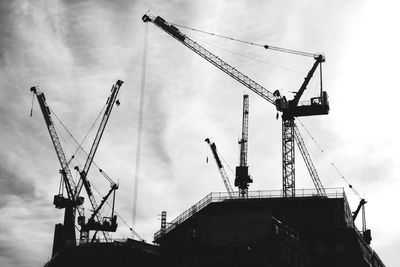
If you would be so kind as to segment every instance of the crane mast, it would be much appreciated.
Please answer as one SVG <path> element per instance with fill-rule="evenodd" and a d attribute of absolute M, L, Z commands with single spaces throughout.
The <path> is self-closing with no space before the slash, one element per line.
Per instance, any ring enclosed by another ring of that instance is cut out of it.
<path fill-rule="evenodd" d="M 253 183 L 248 172 L 247 158 L 248 146 L 248 127 L 249 105 L 249 99 L 248 95 L 243 95 L 243 107 L 242 130 L 242 137 L 239 141 L 240 149 L 240 165 L 236 167 L 235 184 L 239 189 L 239 195 L 242 197 L 248 197 L 248 189 L 249 183 Z"/>
<path fill-rule="evenodd" d="M 206 138 L 205 141 L 210 147 L 217 165 L 219 171 L 225 186 L 228 193 L 231 198 L 235 197 L 234 196 L 234 192 L 230 184 L 229 179 L 223 166 L 219 156 L 217 150 L 216 146 L 214 142 L 211 142 L 209 138 Z"/>
<path fill-rule="evenodd" d="M 285 96 L 281 97 L 279 91 L 271 92 L 230 65 L 191 39 L 186 35 L 181 33 L 178 28 L 171 24 L 166 22 L 163 18 L 149 14 L 145 14 L 142 18 L 143 22 L 151 22 L 197 54 L 234 79 L 275 106 L 279 112 L 282 112 L 282 151 L 283 197 L 291 197 L 295 196 L 295 149 L 294 144 L 295 140 L 294 121 L 295 117 L 328 114 L 329 110 L 329 105 L 326 92 L 321 91 L 321 95 L 310 99 L 310 103 L 305 104 L 299 102 L 300 99 L 315 71 L 320 64 L 325 61 L 325 57 L 321 54 L 298 53 L 293 50 L 281 49 L 273 47 L 263 46 L 267 49 L 271 49 L 296 54 L 313 57 L 315 62 L 298 91 L 293 100 L 287 101 Z"/>

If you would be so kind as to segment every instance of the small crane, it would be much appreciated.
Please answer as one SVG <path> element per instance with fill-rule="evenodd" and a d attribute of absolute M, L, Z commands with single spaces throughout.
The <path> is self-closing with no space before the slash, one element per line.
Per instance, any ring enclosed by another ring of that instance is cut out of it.
<path fill-rule="evenodd" d="M 216 146 L 214 142 L 211 142 L 209 138 L 206 138 L 205 141 L 210 147 L 217 165 L 219 171 L 225 186 L 230 198 L 233 198 L 234 196 L 234 192 L 231 185 L 229 181 L 229 179 L 223 166 L 219 156 L 217 150 Z"/>
<path fill-rule="evenodd" d="M 240 149 L 240 165 L 236 167 L 235 182 L 235 186 L 239 187 L 239 195 L 242 197 L 248 197 L 248 189 L 249 183 L 252 183 L 253 181 L 250 176 L 248 170 L 247 160 L 248 144 L 248 127 L 249 105 L 249 96 L 245 94 L 243 97 L 243 107 L 242 130 L 242 137 L 239 141 Z"/>
<path fill-rule="evenodd" d="M 366 224 L 365 205 L 368 202 L 363 198 L 361 198 L 359 204 L 357 208 L 353 213 L 353 215 L 352 216 L 354 223 L 361 208 L 362 214 L 362 229 L 361 233 L 364 240 L 367 244 L 370 244 L 372 239 L 371 235 L 371 231 L 369 228 L 368 230 Z"/>

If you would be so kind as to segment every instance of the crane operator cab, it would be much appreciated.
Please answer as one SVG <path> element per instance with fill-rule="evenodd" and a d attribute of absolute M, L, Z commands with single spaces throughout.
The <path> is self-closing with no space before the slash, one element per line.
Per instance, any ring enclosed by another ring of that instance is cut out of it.
<path fill-rule="evenodd" d="M 323 91 L 322 96 L 310 98 L 310 101 L 303 101 L 296 104 L 291 100 L 287 101 L 285 96 L 275 99 L 275 103 L 277 110 L 283 113 L 283 117 L 299 117 L 306 116 L 321 115 L 325 115 L 329 113 L 329 104 L 327 92 Z"/>
<path fill-rule="evenodd" d="M 282 115 L 283 119 L 290 119 L 296 117 L 308 116 L 319 115 L 324 115 L 329 113 L 329 107 L 328 96 L 326 91 L 322 91 L 322 82 L 321 85 L 320 96 L 310 98 L 309 100 L 303 101 L 299 101 L 315 71 L 320 64 L 325 61 L 325 57 L 321 54 L 314 56 L 315 62 L 313 66 L 305 78 L 303 83 L 298 91 L 295 95 L 293 99 L 288 101 L 285 96 L 281 96 L 280 92 L 277 89 L 273 94 L 276 98 L 275 103 L 277 110 L 283 113 Z M 321 71 L 322 74 L 322 68 Z"/>

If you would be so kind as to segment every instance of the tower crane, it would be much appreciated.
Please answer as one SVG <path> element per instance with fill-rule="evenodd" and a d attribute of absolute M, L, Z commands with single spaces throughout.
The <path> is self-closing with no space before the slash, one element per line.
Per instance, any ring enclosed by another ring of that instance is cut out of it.
<path fill-rule="evenodd" d="M 99 206 L 96 201 L 93 194 L 90 183 L 87 178 L 88 173 L 106 126 L 115 102 L 116 102 L 119 91 L 123 81 L 119 80 L 112 86 L 111 93 L 106 102 L 107 106 L 104 113 L 103 117 L 89 153 L 83 169 L 80 172 L 80 180 L 79 180 L 74 193 L 75 197 L 79 195 L 83 186 L 84 187 L 88 196 L 93 209 L 93 213 L 86 224 L 85 220 L 85 216 L 79 216 L 78 221 L 81 226 L 81 241 L 86 242 L 89 240 L 89 230 L 102 231 L 107 242 L 110 238 L 107 232 L 115 232 L 117 227 L 116 216 L 112 216 L 110 221 L 102 217 L 100 210 L 103 205 L 112 192 L 116 190 L 118 186 L 112 182 L 110 190 L 107 195 L 103 199 L 101 205 Z M 97 217 L 97 222 L 93 219 Z M 78 167 L 74 168 L 79 171 Z"/>
<path fill-rule="evenodd" d="M 64 245 L 68 241 L 71 245 L 76 245 L 75 224 L 75 218 L 77 208 L 80 215 L 84 214 L 82 205 L 85 199 L 75 194 L 76 186 L 70 168 L 55 128 L 51 115 L 50 108 L 46 102 L 46 98 L 43 92 L 40 91 L 38 87 L 31 87 L 30 91 L 36 94 L 39 105 L 41 110 L 53 145 L 61 167 L 60 171 L 67 194 L 67 198 L 60 194 L 54 196 L 54 206 L 59 209 L 65 208 L 64 217 L 64 224 L 57 224 L 55 230 L 55 243 L 53 247 L 53 255 L 57 252 L 60 247 Z"/>
<path fill-rule="evenodd" d="M 55 240 L 53 248 L 53 254 L 68 241 L 74 245 L 76 244 L 75 225 L 76 210 L 79 210 L 78 223 L 81 227 L 80 232 L 80 238 L 81 242 L 87 242 L 89 237 L 89 230 L 102 231 L 107 241 L 109 238 L 108 231 L 115 232 L 117 227 L 116 218 L 113 210 L 111 218 L 103 218 L 100 213 L 100 210 L 110 195 L 114 192 L 114 201 L 115 199 L 115 191 L 119 186 L 112 182 L 111 188 L 105 197 L 103 197 L 101 204 L 98 206 L 93 194 L 89 181 L 87 179 L 87 174 L 91 165 L 102 135 L 119 91 L 123 81 L 118 80 L 116 84 L 112 87 L 111 94 L 107 101 L 107 106 L 101 123 L 90 152 L 86 161 L 84 169 L 80 173 L 80 179 L 76 185 L 74 180 L 67 160 L 55 128 L 51 115 L 50 108 L 46 102 L 45 95 L 36 87 L 31 87 L 31 91 L 36 95 L 40 107 L 55 150 L 61 166 L 60 172 L 62 176 L 64 186 L 67 193 L 67 198 L 60 194 L 54 196 L 54 203 L 55 207 L 60 209 L 65 208 L 64 225 L 60 224 L 56 225 L 55 236 Z M 85 199 L 79 193 L 84 185 L 93 209 L 93 213 L 86 224 L 82 205 Z M 97 223 L 93 218 L 97 218 Z"/>
<path fill-rule="evenodd" d="M 295 197 L 295 149 L 294 145 L 295 139 L 295 117 L 329 114 L 329 105 L 327 93 L 321 89 L 320 96 L 311 98 L 309 102 L 305 104 L 300 102 L 300 99 L 306 89 L 309 82 L 318 67 L 322 70 L 321 63 L 325 62 L 325 57 L 321 54 L 314 54 L 265 45 L 264 48 L 277 51 L 311 57 L 316 61 L 305 78 L 299 90 L 296 94 L 293 99 L 288 101 L 285 96 L 281 96 L 278 90 L 271 92 L 212 53 L 181 32 L 179 29 L 159 16 L 156 17 L 151 14 L 146 14 L 141 18 L 144 23 L 150 22 L 164 31 L 188 48 L 240 83 L 272 104 L 276 106 L 277 111 L 282 113 L 282 163 L 283 175 L 282 184 L 284 197 Z M 318 175 L 313 178 L 318 179 Z"/>
<path fill-rule="evenodd" d="M 247 161 L 248 143 L 248 127 L 249 105 L 249 96 L 245 94 L 243 97 L 243 107 L 242 130 L 242 137 L 239 141 L 240 149 L 240 165 L 236 167 L 235 182 L 235 186 L 239 187 L 239 195 L 242 197 L 248 197 L 248 189 L 249 183 L 253 182 L 249 174 L 248 169 Z"/>
<path fill-rule="evenodd" d="M 210 148 L 212 152 L 218 168 L 227 191 L 229 195 L 229 197 L 233 198 L 234 196 L 234 192 L 229 181 L 229 179 L 223 166 L 219 156 L 217 150 L 216 146 L 214 142 L 211 142 L 209 138 L 206 138 L 205 141 L 210 147 Z"/>

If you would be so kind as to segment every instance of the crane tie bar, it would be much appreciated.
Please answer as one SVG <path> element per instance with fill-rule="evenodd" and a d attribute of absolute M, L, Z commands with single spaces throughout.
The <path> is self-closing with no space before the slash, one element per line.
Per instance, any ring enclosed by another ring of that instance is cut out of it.
<path fill-rule="evenodd" d="M 189 27 L 174 23 L 169 23 L 172 25 L 183 28 L 209 35 L 229 40 L 243 43 L 255 46 L 265 47 L 263 48 L 281 52 L 293 54 L 303 56 L 311 57 L 315 58 L 319 56 L 320 54 L 311 53 L 294 50 L 269 45 L 265 45 L 247 41 L 234 38 L 221 35 L 201 30 Z"/>

